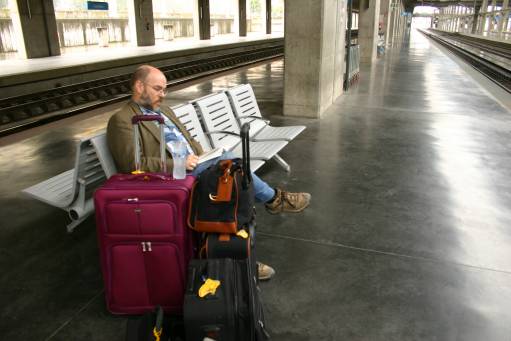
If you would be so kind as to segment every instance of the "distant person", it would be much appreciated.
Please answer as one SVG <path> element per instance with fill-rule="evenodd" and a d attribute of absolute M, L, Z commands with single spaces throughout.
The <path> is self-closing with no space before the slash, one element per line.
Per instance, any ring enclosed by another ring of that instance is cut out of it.
<path fill-rule="evenodd" d="M 186 142 L 188 151 L 186 162 L 186 168 L 190 174 L 197 176 L 206 169 L 220 160 L 233 159 L 234 155 L 229 152 L 224 152 L 220 157 L 198 164 L 198 155 L 202 154 L 203 150 L 200 144 L 192 138 L 186 129 L 180 122 L 170 108 L 160 106 L 167 92 L 167 81 L 165 75 L 154 66 L 144 65 L 137 68 L 132 76 L 130 84 L 132 91 L 131 100 L 118 112 L 110 118 L 107 128 L 107 138 L 109 147 L 119 171 L 125 173 L 129 173 L 135 168 L 135 164 L 133 139 L 134 131 L 131 119 L 134 115 L 161 115 L 165 121 L 165 141 L 168 145 L 172 141 L 178 140 Z M 311 196 L 309 193 L 291 193 L 278 188 L 273 188 L 252 172 L 254 192 L 256 202 L 264 203 L 267 211 L 272 214 L 277 214 L 283 212 L 297 213 L 303 211 L 309 204 Z M 145 122 L 140 125 L 141 168 L 146 171 L 153 172 L 160 172 L 160 134 L 157 122 Z M 270 279 L 276 272 L 269 266 L 259 263 L 259 279 L 264 280 Z M 171 153 L 167 151 L 167 170 L 172 173 L 173 163 Z"/>

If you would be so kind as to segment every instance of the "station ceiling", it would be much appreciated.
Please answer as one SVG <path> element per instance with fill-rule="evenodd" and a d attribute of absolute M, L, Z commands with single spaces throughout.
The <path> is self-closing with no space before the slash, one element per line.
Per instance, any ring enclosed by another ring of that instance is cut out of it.
<path fill-rule="evenodd" d="M 483 0 L 432 0 L 403 0 L 405 5 L 405 11 L 409 12 L 413 12 L 414 7 L 419 6 L 427 6 L 440 7 L 444 7 L 452 5 L 460 5 L 470 7 L 481 6 Z M 359 0 L 353 0 L 353 7 L 358 10 L 359 4 Z M 504 0 L 497 0 L 497 5 L 501 6 Z M 488 3 L 491 4 L 493 0 L 489 0 Z M 389 0 L 394 1 L 396 0 Z"/>
<path fill-rule="evenodd" d="M 414 7 L 419 6 L 427 6 L 440 7 L 444 7 L 452 5 L 457 5 L 464 6 L 468 7 L 481 6 L 483 0 L 460 0 L 456 1 L 450 0 L 430 0 L 426 1 L 410 0 L 404 0 L 405 6 L 406 11 L 412 12 Z M 503 0 L 497 0 L 497 5 L 502 5 Z M 490 4 L 491 0 L 487 2 Z"/>

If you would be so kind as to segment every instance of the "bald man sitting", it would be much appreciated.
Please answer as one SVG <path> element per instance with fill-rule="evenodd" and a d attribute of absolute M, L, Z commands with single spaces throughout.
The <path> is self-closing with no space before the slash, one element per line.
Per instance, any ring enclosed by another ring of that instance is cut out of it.
<path fill-rule="evenodd" d="M 180 140 L 186 143 L 188 152 L 186 162 L 186 168 L 189 173 L 196 176 L 206 169 L 220 160 L 233 159 L 234 155 L 229 152 L 224 152 L 220 157 L 198 164 L 198 156 L 203 153 L 201 145 L 193 139 L 185 128 L 179 121 L 170 108 L 160 106 L 167 93 L 167 81 L 165 75 L 156 68 L 148 65 L 144 65 L 137 68 L 131 79 L 132 96 L 130 101 L 118 112 L 110 118 L 107 128 L 107 138 L 109 147 L 119 171 L 125 173 L 130 173 L 135 167 L 133 139 L 134 130 L 131 119 L 134 115 L 161 115 L 165 122 L 165 141 L 168 145 L 173 140 Z M 292 193 L 270 186 L 256 175 L 252 173 L 254 191 L 256 202 L 264 203 L 267 211 L 272 214 L 284 212 L 296 213 L 304 210 L 309 204 L 311 197 L 309 193 Z M 157 121 L 148 125 L 144 124 L 140 126 L 141 163 L 142 169 L 151 172 L 160 172 L 160 138 Z M 270 266 L 259 263 L 259 280 L 268 280 L 276 273 Z M 172 173 L 173 163 L 171 153 L 167 152 L 167 170 Z"/>

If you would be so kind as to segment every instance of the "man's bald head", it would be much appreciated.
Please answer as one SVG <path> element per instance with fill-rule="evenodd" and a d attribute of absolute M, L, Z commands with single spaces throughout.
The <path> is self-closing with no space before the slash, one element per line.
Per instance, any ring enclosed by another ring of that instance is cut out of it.
<path fill-rule="evenodd" d="M 167 92 L 166 87 L 167 83 L 165 75 L 158 69 L 149 65 L 143 65 L 138 67 L 132 76 L 130 83 L 132 91 L 132 100 L 137 103 L 149 109 L 156 110 L 159 108 Z"/>
<path fill-rule="evenodd" d="M 130 87 L 133 91 L 134 86 L 137 81 L 145 82 L 150 73 L 157 73 L 162 74 L 162 72 L 158 69 L 150 65 L 140 65 L 135 71 L 132 75 L 130 81 Z"/>

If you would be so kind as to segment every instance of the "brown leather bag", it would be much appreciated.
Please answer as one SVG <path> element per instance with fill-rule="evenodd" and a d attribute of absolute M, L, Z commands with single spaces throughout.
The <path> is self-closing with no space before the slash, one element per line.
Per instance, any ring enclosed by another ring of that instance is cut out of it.
<path fill-rule="evenodd" d="M 253 185 L 250 171 L 249 134 L 249 124 L 242 125 L 241 132 L 243 159 L 223 160 L 218 162 L 204 171 L 198 176 L 191 193 L 189 207 L 188 224 L 190 228 L 200 232 L 233 233 L 248 226 L 255 218 Z"/>

